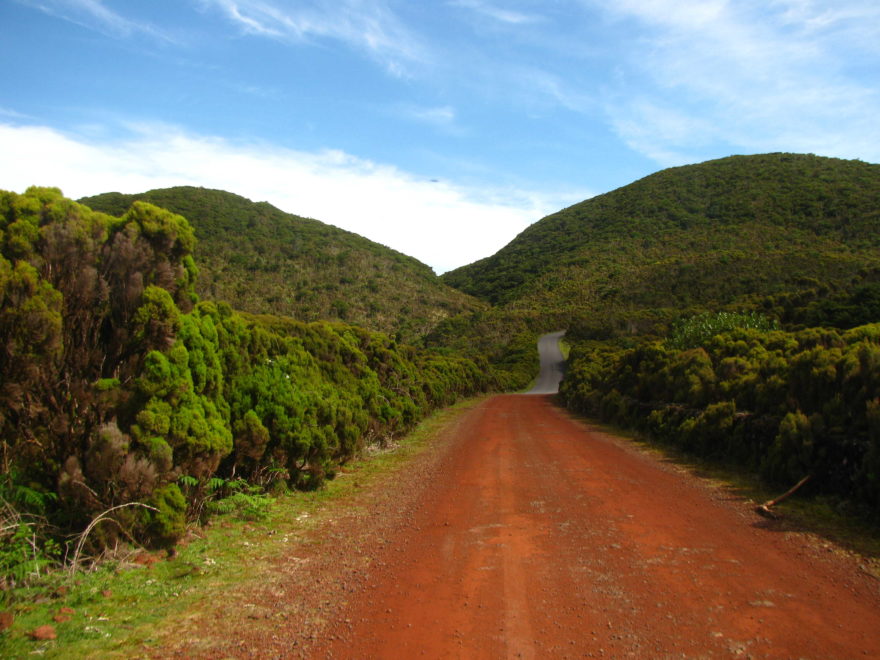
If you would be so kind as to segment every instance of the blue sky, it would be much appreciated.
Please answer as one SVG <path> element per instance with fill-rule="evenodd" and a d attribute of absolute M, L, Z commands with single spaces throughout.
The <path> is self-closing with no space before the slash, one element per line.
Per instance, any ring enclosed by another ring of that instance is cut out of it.
<path fill-rule="evenodd" d="M 662 168 L 737 154 L 792 151 L 880 162 L 880 3 L 870 0 L 5 0 L 0 3 L 2 74 L 0 96 L 0 188 L 22 192 L 29 185 L 55 185 L 72 198 L 112 190 L 131 192 L 182 184 L 220 188 L 343 227 L 421 259 L 440 272 L 492 254 L 536 219 L 587 197 L 616 188 Z"/>

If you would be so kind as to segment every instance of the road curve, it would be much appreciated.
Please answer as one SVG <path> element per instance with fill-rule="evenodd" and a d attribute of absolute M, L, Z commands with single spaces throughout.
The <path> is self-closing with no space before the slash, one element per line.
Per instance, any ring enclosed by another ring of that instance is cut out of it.
<path fill-rule="evenodd" d="M 559 346 L 559 341 L 564 335 L 566 331 L 559 331 L 541 336 L 538 341 L 538 349 L 540 361 L 540 368 L 539 375 L 533 387 L 526 394 L 554 394 L 558 392 L 560 383 L 563 379 L 565 367 L 565 360 Z"/>

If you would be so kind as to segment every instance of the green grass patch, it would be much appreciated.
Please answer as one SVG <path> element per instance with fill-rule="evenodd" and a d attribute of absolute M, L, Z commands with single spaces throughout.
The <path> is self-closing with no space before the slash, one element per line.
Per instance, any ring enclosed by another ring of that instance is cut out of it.
<path fill-rule="evenodd" d="M 258 522 L 240 520 L 233 514 L 217 516 L 205 527 L 193 530 L 172 558 L 146 566 L 135 563 L 135 555 L 105 560 L 93 571 L 69 577 L 57 571 L 41 588 L 7 608 L 14 616 L 14 626 L 0 634 L 0 658 L 23 658 L 36 654 L 47 658 L 138 657 L 155 653 L 165 621 L 172 621 L 201 602 L 229 598 L 230 591 L 244 582 L 260 580 L 275 558 L 289 550 L 293 542 L 303 539 L 308 531 L 349 503 L 355 493 L 392 483 L 395 474 L 421 453 L 431 450 L 436 434 L 458 415 L 478 404 L 484 397 L 464 401 L 427 417 L 416 429 L 389 448 L 371 452 L 346 464 L 336 478 L 317 491 L 288 493 L 277 498 L 269 508 L 265 520 Z M 58 638 L 54 640 L 33 641 L 28 633 L 43 625 L 53 625 Z M 59 615 L 68 619 L 57 623 L 53 618 Z"/>
<path fill-rule="evenodd" d="M 564 337 L 561 337 L 558 342 L 559 348 L 563 356 L 563 358 L 567 361 L 569 357 L 571 349 L 571 344 L 566 341 Z"/>

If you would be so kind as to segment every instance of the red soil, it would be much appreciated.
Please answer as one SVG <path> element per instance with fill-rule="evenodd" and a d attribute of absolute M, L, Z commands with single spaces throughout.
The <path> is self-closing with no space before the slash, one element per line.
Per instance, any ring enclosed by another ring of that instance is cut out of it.
<path fill-rule="evenodd" d="M 734 657 L 807 658 L 880 657 L 880 581 L 859 568 L 858 560 L 806 535 L 790 533 L 752 513 L 748 504 L 630 447 L 627 443 L 571 419 L 545 396 L 497 396 L 468 412 L 450 432 L 437 469 L 414 501 L 413 512 L 389 531 L 359 586 L 331 622 L 323 643 L 307 650 L 310 657 L 359 658 Z"/>
<path fill-rule="evenodd" d="M 344 502 L 337 501 L 266 563 L 258 583 L 247 582 L 164 623 L 143 651 L 152 657 L 257 658 L 563 658 L 567 657 L 652 658 L 880 658 L 880 581 L 867 572 L 860 560 L 811 535 L 786 530 L 785 523 L 764 520 L 751 511 L 753 504 L 565 414 L 546 396 L 507 395 L 490 398 L 457 417 L 426 451 L 379 485 L 362 488 Z M 357 473 L 339 477 L 358 481 Z"/>

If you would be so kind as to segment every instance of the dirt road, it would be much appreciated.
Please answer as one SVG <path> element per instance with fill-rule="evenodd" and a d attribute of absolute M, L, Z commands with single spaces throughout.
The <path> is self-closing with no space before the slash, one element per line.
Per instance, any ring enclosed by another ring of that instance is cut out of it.
<path fill-rule="evenodd" d="M 424 484 L 409 514 L 383 532 L 383 541 L 361 583 L 335 615 L 324 644 L 310 649 L 310 657 L 357 658 L 511 658 L 590 657 L 678 658 L 682 657 L 831 658 L 880 657 L 880 581 L 861 570 L 858 562 L 805 535 L 789 534 L 753 514 L 748 505 L 571 418 L 552 404 L 551 396 L 496 396 L 466 413 L 441 441 L 445 445 L 430 483 Z"/>

